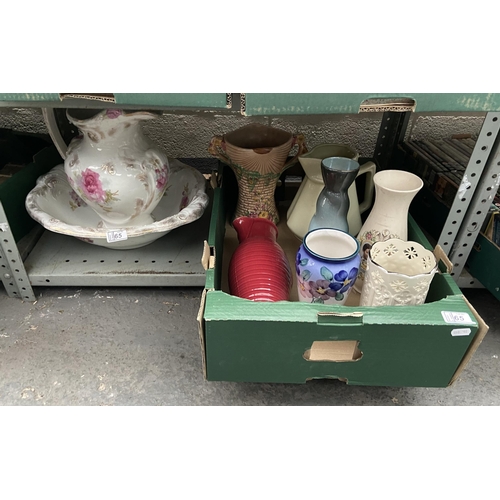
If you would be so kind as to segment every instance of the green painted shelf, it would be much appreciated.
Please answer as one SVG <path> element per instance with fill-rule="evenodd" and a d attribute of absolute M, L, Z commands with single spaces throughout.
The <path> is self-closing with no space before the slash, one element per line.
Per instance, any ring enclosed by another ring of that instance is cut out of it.
<path fill-rule="evenodd" d="M 244 95 L 243 114 L 248 116 L 271 115 L 355 114 L 361 111 L 405 110 L 404 106 L 416 112 L 464 112 L 479 113 L 491 111 L 500 111 L 500 94 L 473 93 L 299 93 L 249 93 Z M 106 107 L 118 105 L 129 108 L 145 106 L 155 108 L 180 109 L 231 109 L 231 101 L 227 98 L 232 94 L 220 93 L 130 93 L 96 94 L 28 93 L 0 93 L 0 106 L 7 107 Z"/>
<path fill-rule="evenodd" d="M 9 107 L 88 107 L 99 108 L 119 105 L 123 107 L 134 107 L 145 106 L 159 108 L 183 109 L 187 108 L 198 109 L 228 109 L 227 93 L 127 93 L 105 94 L 71 94 L 49 93 L 7 93 L 0 95 L 0 106 Z"/>
<path fill-rule="evenodd" d="M 465 94 L 455 93 L 354 93 L 298 93 L 292 94 L 250 93 L 245 95 L 246 101 L 245 115 L 249 116 L 256 115 L 273 115 L 354 114 L 360 112 L 360 108 L 365 102 L 364 111 L 369 111 L 389 109 L 392 103 L 396 103 L 400 107 L 405 105 L 418 112 L 477 112 L 500 111 L 500 94 L 472 93 Z"/>

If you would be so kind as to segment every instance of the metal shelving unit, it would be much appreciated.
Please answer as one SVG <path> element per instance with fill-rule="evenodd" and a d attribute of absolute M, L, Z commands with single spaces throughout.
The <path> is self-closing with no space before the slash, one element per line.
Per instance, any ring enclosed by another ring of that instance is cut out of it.
<path fill-rule="evenodd" d="M 35 297 L 25 268 L 23 264 L 23 260 L 17 245 L 1 202 L 0 203 L 0 277 L 9 296 L 24 299 L 22 300 L 34 301 Z"/>
<path fill-rule="evenodd" d="M 500 112 L 488 112 L 484 122 L 460 185 L 439 239 L 438 244 L 445 250 L 454 266 L 454 269 L 451 274 L 459 285 L 466 286 L 468 277 L 461 281 L 462 272 L 485 219 L 488 214 L 488 210 L 498 189 L 500 178 Z"/>
<path fill-rule="evenodd" d="M 0 98 L 0 106 L 53 108 L 121 106 L 125 108 L 148 107 L 160 109 L 231 109 L 234 102 L 243 115 L 325 114 L 334 113 L 383 112 L 377 147 L 374 156 L 381 169 L 390 168 L 392 154 L 403 139 L 411 112 L 424 111 L 487 112 L 481 132 L 445 225 L 438 242 L 448 255 L 454 266 L 453 276 L 459 285 L 467 259 L 500 181 L 500 94 L 277 94 L 193 94 L 107 94 L 100 98 L 89 99 L 67 94 L 2 94 Z M 65 236 L 44 231 L 41 237 L 29 251 L 20 250 L 16 244 L 0 202 L 0 254 L 1 278 L 9 296 L 33 301 L 36 297 L 31 286 L 204 286 L 205 272 L 201 264 L 203 241 L 208 233 L 210 205 L 198 222 L 177 229 L 150 245 L 136 250 L 119 251 L 93 246 Z"/>
<path fill-rule="evenodd" d="M 202 265 L 203 242 L 208 236 L 211 202 L 201 218 L 189 225 L 178 228 L 152 243 L 144 247 L 128 250 L 116 250 L 88 244 L 70 236 L 44 231 L 27 253 L 27 257 L 23 261 L 20 249 L 16 244 L 3 208 L 0 202 L 0 261 L 2 281 L 9 296 L 33 302 L 36 298 L 32 287 L 43 286 L 205 286 L 205 270 Z"/>
<path fill-rule="evenodd" d="M 203 243 L 208 236 L 212 199 L 202 217 L 190 225 L 178 228 L 145 247 L 129 250 L 117 250 L 91 245 L 71 237 L 42 230 L 38 227 L 17 244 L 8 218 L 0 201 L 0 277 L 9 296 L 35 302 L 34 286 L 205 286 L 205 270 L 202 265 Z M 232 94 L 215 94 L 0 94 L 0 107 L 35 107 L 58 110 L 58 116 L 67 108 L 90 108 L 99 109 L 118 106 L 124 109 L 144 109 L 196 111 L 200 109 L 215 109 L 228 112 L 232 106 Z M 71 139 L 72 131 L 64 129 L 58 147 Z M 203 160 L 194 159 L 188 163 L 204 171 Z M 207 181 L 207 193 L 212 193 Z M 17 214 L 9 213 L 13 220 Z"/>
<path fill-rule="evenodd" d="M 144 247 L 128 250 L 116 250 L 88 244 L 68 236 L 45 231 L 23 264 L 33 286 L 71 286 L 76 283 L 80 286 L 203 286 L 205 282 L 205 271 L 201 263 L 203 248 L 203 235 L 208 236 L 209 212 L 206 212 L 202 218 L 188 226 L 178 228 L 152 243 Z"/>

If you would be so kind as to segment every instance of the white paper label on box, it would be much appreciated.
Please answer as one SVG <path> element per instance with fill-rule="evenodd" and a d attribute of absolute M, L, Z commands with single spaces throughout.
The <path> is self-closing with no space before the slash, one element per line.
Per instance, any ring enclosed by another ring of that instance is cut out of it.
<path fill-rule="evenodd" d="M 456 312 L 442 311 L 441 313 L 445 322 L 451 324 L 475 324 L 468 313 Z"/>
<path fill-rule="evenodd" d="M 455 329 L 451 331 L 451 335 L 454 336 L 466 336 L 470 335 L 471 331 L 471 329 L 469 328 L 465 328 L 461 329 Z"/>
<path fill-rule="evenodd" d="M 9 227 L 7 223 L 0 223 L 0 231 L 4 232 L 8 231 Z"/>
<path fill-rule="evenodd" d="M 127 234 L 126 230 L 109 230 L 111 231 L 107 231 L 107 242 L 110 243 L 127 240 Z"/>

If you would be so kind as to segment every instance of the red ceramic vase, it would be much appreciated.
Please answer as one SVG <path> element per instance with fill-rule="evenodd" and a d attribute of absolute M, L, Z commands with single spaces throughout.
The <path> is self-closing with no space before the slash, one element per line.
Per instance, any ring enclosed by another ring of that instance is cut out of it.
<path fill-rule="evenodd" d="M 292 282 L 292 275 L 288 260 L 282 248 L 277 242 L 278 230 L 275 224 L 268 219 L 242 216 L 234 220 L 233 225 L 238 235 L 239 245 L 232 257 L 229 266 L 229 285 L 231 294 L 243 298 L 254 301 L 269 302 L 288 300 Z"/>

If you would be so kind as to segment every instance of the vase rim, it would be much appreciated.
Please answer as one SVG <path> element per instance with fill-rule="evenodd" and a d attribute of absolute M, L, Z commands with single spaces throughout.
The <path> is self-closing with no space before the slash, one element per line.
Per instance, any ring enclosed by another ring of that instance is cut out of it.
<path fill-rule="evenodd" d="M 373 177 L 373 182 L 376 187 L 379 187 L 393 193 L 417 193 L 423 186 L 423 180 L 415 174 L 401 170 L 384 170 L 376 173 Z M 412 181 L 412 186 L 407 187 L 406 189 L 402 188 L 396 188 L 395 185 L 396 182 L 395 177 L 403 178 Z M 385 186 L 380 184 L 380 178 L 388 178 L 388 182 Z"/>
<path fill-rule="evenodd" d="M 250 150 L 261 148 L 275 148 L 283 146 L 289 142 L 293 141 L 294 136 L 291 132 L 278 128 L 262 124 L 255 123 L 251 123 L 228 133 L 224 134 L 224 141 L 230 145 L 238 148 Z M 258 132 L 258 136 L 252 136 L 252 131 Z"/>
<path fill-rule="evenodd" d="M 277 227 L 275 223 L 271 220 L 267 218 L 263 217 L 240 216 L 239 216 L 233 220 L 233 225 L 234 227 L 234 223 L 238 223 L 244 220 L 251 219 L 249 220 L 256 221 L 265 221 L 265 223 L 271 226 L 277 230 Z"/>
<path fill-rule="evenodd" d="M 360 253 L 360 245 L 359 241 L 347 232 L 339 229 L 329 228 L 317 228 L 310 231 L 304 236 L 303 241 L 304 248 L 312 255 L 321 260 L 331 262 L 342 262 L 350 260 Z M 352 253 L 347 256 L 339 257 L 329 257 L 321 255 L 311 249 L 307 242 L 308 238 L 312 235 L 319 232 L 323 232 L 336 233 L 341 235 L 347 241 L 354 243 L 355 249 Z"/>
<path fill-rule="evenodd" d="M 403 240 L 399 238 L 392 238 L 382 241 L 378 241 L 373 244 L 368 255 L 369 261 L 382 270 L 387 274 L 392 275 L 400 275 L 411 278 L 430 276 L 437 271 L 439 262 L 432 251 L 427 249 L 418 242 Z M 410 244 L 415 247 L 417 247 L 420 251 L 424 251 L 426 255 L 434 259 L 435 264 L 428 272 L 420 272 L 416 274 L 407 274 L 403 272 L 393 271 L 389 270 L 381 264 L 375 261 L 371 256 L 371 252 L 374 248 L 386 246 L 392 244 L 401 244 L 402 243 L 406 245 Z"/>
<path fill-rule="evenodd" d="M 438 269 L 438 262 L 430 271 L 411 275 L 400 272 L 388 270 L 378 263 L 371 259 L 370 254 L 368 254 L 367 260 L 374 265 L 385 274 L 390 275 L 396 276 L 398 275 L 413 279 L 414 278 L 424 277 L 428 277 L 436 273 Z"/>
<path fill-rule="evenodd" d="M 251 224 L 252 226 L 255 222 L 259 223 L 261 222 L 268 225 L 268 227 L 274 231 L 276 238 L 278 237 L 279 231 L 276 224 L 271 220 L 267 218 L 262 217 L 240 216 L 232 220 L 232 225 L 238 233 L 237 226 L 243 227 L 247 224 Z"/>
<path fill-rule="evenodd" d="M 329 156 L 331 157 L 324 158 L 321 162 L 322 166 L 326 169 L 330 171 L 340 172 L 347 173 L 352 172 L 358 170 L 360 166 L 359 162 L 353 159 L 348 158 L 339 156 Z M 341 165 L 341 167 L 334 167 L 330 164 L 334 162 L 334 161 Z"/>

